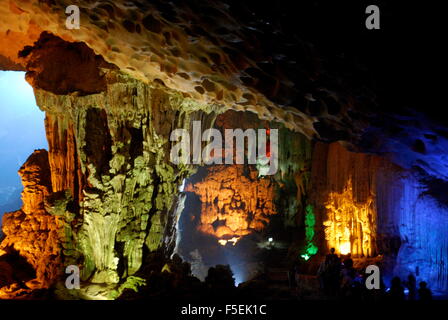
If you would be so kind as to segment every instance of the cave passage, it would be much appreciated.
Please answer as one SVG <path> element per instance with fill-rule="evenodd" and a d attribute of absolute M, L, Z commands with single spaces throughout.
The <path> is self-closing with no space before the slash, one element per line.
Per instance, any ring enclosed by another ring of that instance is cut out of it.
<path fill-rule="evenodd" d="M 5 71 L 0 71 L 0 219 L 4 213 L 20 209 L 22 204 L 20 194 L 23 189 L 20 178 L 18 174 L 19 169 L 35 149 L 48 148 L 45 132 L 44 119 L 44 114 L 36 105 L 35 99 L 32 87 L 25 81 L 25 72 Z"/>
<path fill-rule="evenodd" d="M 274 190 L 273 182 L 267 178 L 257 178 L 258 172 L 254 167 L 238 165 L 227 166 L 219 165 L 213 165 L 199 168 L 197 173 L 186 179 L 184 190 L 186 194 L 185 205 L 179 221 L 179 230 L 180 240 L 178 244 L 178 253 L 192 265 L 192 273 L 200 279 L 204 280 L 210 267 L 217 265 L 229 265 L 233 273 L 236 285 L 250 279 L 263 271 L 262 254 L 259 248 L 268 238 L 266 231 L 272 216 L 278 214 L 272 201 Z"/>

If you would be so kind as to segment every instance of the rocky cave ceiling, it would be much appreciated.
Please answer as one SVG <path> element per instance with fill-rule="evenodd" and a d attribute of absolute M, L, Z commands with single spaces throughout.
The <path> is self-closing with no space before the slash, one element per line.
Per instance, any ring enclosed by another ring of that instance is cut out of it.
<path fill-rule="evenodd" d="M 412 38 L 428 44 L 430 37 L 416 33 L 417 27 L 402 25 L 407 12 L 404 8 L 383 4 L 390 13 L 396 14 L 394 22 L 385 18 L 383 23 L 390 29 L 387 37 L 369 34 L 361 28 L 361 18 L 343 21 L 337 17 L 342 12 L 355 13 L 363 9 L 362 4 L 330 5 L 315 1 L 293 6 L 288 2 L 264 3 L 232 1 L 80 1 L 81 25 L 80 30 L 68 30 L 65 25 L 65 9 L 71 1 L 22 1 L 2 0 L 0 8 L 0 68 L 10 70 L 25 70 L 35 72 L 25 56 L 44 31 L 57 36 L 66 41 L 84 43 L 107 62 L 136 78 L 148 82 L 158 82 L 195 100 L 218 105 L 223 110 L 230 109 L 255 112 L 260 118 L 282 122 L 289 128 L 311 137 L 329 141 L 340 140 L 345 142 L 349 148 L 361 151 L 390 154 L 394 161 L 407 168 L 417 166 L 430 174 L 448 178 L 446 168 L 448 164 L 442 153 L 447 147 L 447 131 L 441 125 L 444 121 L 431 99 L 431 94 L 425 95 L 417 92 L 427 89 L 416 85 L 419 76 L 436 88 L 435 81 L 427 76 L 424 69 L 433 67 L 429 60 L 421 67 L 412 62 L 421 51 L 403 41 Z M 80 76 L 80 85 L 72 91 L 99 90 L 95 75 L 88 74 L 88 69 L 78 69 L 75 73 Z M 62 66 L 67 61 L 57 58 L 51 62 Z M 425 120 L 418 112 L 423 110 L 429 115 Z"/>

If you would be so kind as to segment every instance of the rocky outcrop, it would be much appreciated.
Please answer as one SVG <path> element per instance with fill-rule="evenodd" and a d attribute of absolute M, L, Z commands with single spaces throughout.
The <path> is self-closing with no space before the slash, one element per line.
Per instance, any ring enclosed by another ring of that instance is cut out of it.
<path fill-rule="evenodd" d="M 338 143 L 334 143 L 329 145 L 318 143 L 314 149 L 312 165 L 312 196 L 318 219 L 318 225 L 324 226 L 320 239 L 326 239 L 326 247 L 324 252 L 333 247 L 340 253 L 346 254 L 351 253 L 355 256 L 373 256 L 377 254 L 376 243 L 376 206 L 375 202 L 376 190 L 376 175 L 384 160 L 376 156 L 349 152 Z"/>
<path fill-rule="evenodd" d="M 92 50 L 85 44 L 81 42 L 67 42 L 47 32 L 43 32 L 33 46 L 26 46 L 23 50 L 19 52 L 19 56 L 26 65 L 26 80 L 36 89 L 41 89 L 61 95 L 76 92 L 81 95 L 97 93 L 105 90 L 106 86 L 104 75 L 100 68 L 113 68 L 113 65 L 106 63 L 102 57 L 94 54 Z M 52 67 L 56 64 L 57 68 Z"/>
<path fill-rule="evenodd" d="M 2 225 L 5 237 L 1 244 L 4 255 L 16 252 L 28 262 L 35 270 L 35 279 L 28 280 L 25 284 L 15 282 L 6 287 L 0 288 L 0 298 L 13 297 L 20 293 L 32 292 L 33 289 L 49 288 L 63 271 L 62 254 L 63 220 L 59 217 L 51 215 L 46 208 L 47 199 L 51 195 L 52 191 L 50 176 L 50 169 L 47 150 L 36 150 L 29 158 L 19 171 L 24 188 L 22 195 L 23 206 L 21 210 L 3 215 Z M 20 289 L 23 284 L 25 288 Z"/>
<path fill-rule="evenodd" d="M 225 244 L 229 241 L 235 243 L 241 238 L 255 231 L 261 231 L 269 224 L 270 216 L 278 213 L 273 202 L 274 196 L 274 185 L 270 178 L 265 178 L 257 179 L 258 173 L 254 168 L 249 167 L 245 168 L 241 165 L 230 166 L 222 165 L 209 167 L 206 177 L 201 182 L 191 183 L 185 187 L 185 192 L 193 192 L 198 195 L 201 202 L 201 210 L 199 219 L 198 230 L 207 234 L 214 235 L 220 243 Z"/>
<path fill-rule="evenodd" d="M 190 169 L 184 165 L 176 166 L 169 162 L 169 152 L 171 145 L 169 138 L 171 131 L 177 128 L 190 128 L 192 120 L 201 120 L 205 128 L 213 123 L 213 105 L 201 105 L 178 94 L 154 85 L 147 85 L 118 72 L 110 70 L 106 74 L 107 88 L 105 92 L 84 96 L 58 95 L 42 90 L 36 90 L 37 104 L 48 113 L 46 119 L 52 182 L 54 191 L 69 191 L 75 205 L 66 207 L 61 211 L 69 211 L 74 215 L 68 235 L 73 236 L 70 255 L 72 263 L 81 264 L 81 279 L 89 283 L 117 284 L 135 273 L 141 267 L 144 245 L 150 251 L 161 250 L 169 214 L 177 188 Z"/>

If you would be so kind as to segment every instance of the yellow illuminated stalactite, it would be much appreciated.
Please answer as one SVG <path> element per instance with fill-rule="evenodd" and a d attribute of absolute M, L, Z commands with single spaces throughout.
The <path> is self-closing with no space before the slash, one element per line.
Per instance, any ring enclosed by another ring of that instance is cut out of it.
<path fill-rule="evenodd" d="M 344 254 L 351 253 L 354 257 L 368 256 L 372 256 L 375 252 L 376 218 L 376 212 L 374 204 L 373 197 L 369 196 L 365 202 L 361 203 L 356 202 L 353 194 L 352 181 L 349 180 L 344 191 L 341 193 L 333 192 L 328 195 L 328 200 L 325 205 L 327 214 L 327 219 L 324 223 L 325 229 L 325 238 L 329 248 L 335 248 L 337 253 Z"/>

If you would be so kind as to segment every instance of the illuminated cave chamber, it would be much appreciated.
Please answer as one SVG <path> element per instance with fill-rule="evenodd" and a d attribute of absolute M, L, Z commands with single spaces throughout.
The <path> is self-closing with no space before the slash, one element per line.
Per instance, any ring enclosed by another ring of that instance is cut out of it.
<path fill-rule="evenodd" d="M 187 194 L 185 204 L 180 223 L 180 240 L 179 249 L 181 254 L 193 263 L 194 268 L 193 272 L 203 280 L 208 267 L 219 264 L 230 265 L 238 283 L 247 279 L 247 273 L 256 272 L 256 266 L 258 262 L 254 253 L 258 242 L 262 242 L 267 235 L 263 232 L 268 226 L 271 216 L 277 214 L 274 202 L 274 182 L 269 178 L 258 178 L 258 172 L 252 167 L 240 165 L 217 165 L 202 168 L 193 176 L 188 179 L 184 190 Z"/>
<path fill-rule="evenodd" d="M 252 233 L 252 231 L 261 231 L 268 224 L 270 216 L 277 213 L 273 203 L 274 195 L 274 187 L 269 178 L 257 179 L 258 175 L 257 171 L 250 167 L 245 168 L 241 165 L 229 166 L 223 165 L 209 168 L 208 173 L 204 181 L 195 183 L 188 183 L 185 189 L 186 192 L 192 192 L 199 196 L 201 203 L 201 212 L 198 230 L 203 233 L 215 236 L 218 240 L 218 244 L 225 245 L 230 242 L 234 245 L 242 238 Z"/>
<path fill-rule="evenodd" d="M 310 42 L 287 25 L 291 20 L 304 22 L 293 9 L 290 18 L 281 14 L 273 24 L 270 3 L 264 20 L 260 2 L 243 12 L 237 0 L 229 6 L 206 0 L 208 9 L 200 3 L 147 1 L 119 3 L 106 1 L 80 2 L 84 13 L 80 30 L 69 30 L 60 23 L 66 19 L 63 1 L 11 1 L 0 10 L 0 68 L 27 71 L 27 81 L 33 86 L 37 105 L 45 111 L 48 151 L 33 152 L 20 171 L 24 188 L 22 209 L 5 215 L 1 248 L 4 252 L 0 268 L 7 281 L 0 282 L 0 298 L 25 297 L 41 290 L 64 298 L 115 299 L 126 287 L 151 289 L 151 275 L 169 271 L 177 277 L 173 252 L 190 262 L 194 273 L 203 279 L 209 265 L 230 264 L 239 282 L 249 279 L 257 272 L 268 273 L 275 267 L 286 274 L 287 262 L 300 261 L 308 275 L 315 276 L 316 268 L 332 246 L 341 254 L 351 253 L 360 265 L 373 262 L 381 263 L 383 277 L 414 275 L 435 290 L 448 291 L 447 182 L 447 129 L 413 112 L 403 114 L 402 98 L 414 95 L 401 95 L 392 103 L 370 85 L 370 76 L 345 55 L 317 51 L 320 46 Z M 170 134 L 177 129 L 192 131 L 193 121 L 201 121 L 202 130 L 213 128 L 279 128 L 279 170 L 274 176 L 261 176 L 256 166 L 209 166 L 173 164 L 170 160 Z M 65 268 L 69 265 L 80 266 L 81 290 L 65 290 Z M 11 266 L 24 265 L 23 260 L 34 270 L 21 279 L 14 279 Z M 385 76 L 389 78 L 390 70 L 382 66 Z M 391 77 L 397 83 L 404 79 Z"/>
<path fill-rule="evenodd" d="M 313 187 L 312 196 L 317 218 L 316 224 L 321 226 L 318 238 L 322 249 L 327 252 L 333 246 L 339 254 L 351 254 L 360 261 L 375 257 L 382 267 L 383 276 L 387 284 L 391 277 L 395 275 L 402 277 L 412 274 L 419 280 L 430 282 L 433 289 L 444 292 L 448 289 L 446 260 L 448 255 L 446 233 L 448 226 L 448 208 L 441 198 L 436 196 L 435 188 L 428 185 L 418 172 L 406 170 L 392 163 L 385 158 L 366 154 L 349 152 L 338 143 L 327 144 L 317 143 L 314 147 L 313 155 L 312 180 Z"/>
<path fill-rule="evenodd" d="M 201 279 L 205 278 L 209 267 L 219 264 L 230 265 L 237 283 L 248 280 L 264 272 L 269 265 L 286 262 L 288 246 L 294 241 L 294 234 L 303 224 L 303 212 L 306 205 L 307 188 L 309 183 L 309 173 L 311 154 L 310 142 L 302 135 L 292 132 L 273 122 L 261 121 L 254 114 L 229 111 L 218 116 L 214 125 L 218 128 L 240 128 L 244 130 L 251 128 L 276 128 L 280 134 L 279 157 L 279 168 L 275 175 L 263 175 L 256 165 L 212 165 L 199 167 L 196 173 L 186 179 L 181 195 L 182 202 L 178 228 L 178 238 L 176 250 L 182 257 L 191 263 L 193 273 Z M 268 255 L 271 248 L 278 256 L 278 261 Z"/>

